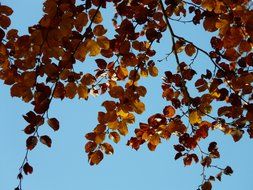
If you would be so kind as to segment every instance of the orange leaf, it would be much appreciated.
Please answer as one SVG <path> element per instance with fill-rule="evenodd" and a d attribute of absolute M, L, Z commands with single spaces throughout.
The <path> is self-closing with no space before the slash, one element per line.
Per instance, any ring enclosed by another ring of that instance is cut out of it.
<path fill-rule="evenodd" d="M 116 143 L 118 143 L 120 140 L 120 135 L 116 132 L 112 132 L 109 134 L 109 138 L 115 142 Z"/>
<path fill-rule="evenodd" d="M 89 155 L 89 159 L 90 165 L 92 165 L 96 164 L 96 165 L 100 163 L 103 159 L 103 157 L 104 157 L 102 152 L 99 150 L 98 150 L 94 152 Z"/>
<path fill-rule="evenodd" d="M 175 114 L 175 110 L 173 106 L 166 106 L 163 110 L 163 114 L 167 117 L 172 118 Z"/>

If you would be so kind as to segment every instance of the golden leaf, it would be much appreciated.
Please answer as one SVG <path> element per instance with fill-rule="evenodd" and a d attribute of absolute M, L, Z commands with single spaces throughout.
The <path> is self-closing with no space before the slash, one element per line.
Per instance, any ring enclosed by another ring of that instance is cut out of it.
<path fill-rule="evenodd" d="M 198 111 L 194 110 L 195 111 L 191 111 L 189 115 L 189 121 L 191 125 L 192 123 L 192 125 L 201 123 L 202 120 L 200 115 L 199 115 Z"/>
<path fill-rule="evenodd" d="M 145 104 L 144 103 L 139 101 L 135 101 L 134 103 L 135 111 L 137 114 L 140 114 L 144 112 L 145 110 Z"/>
<path fill-rule="evenodd" d="M 88 51 L 90 56 L 98 56 L 96 55 L 100 54 L 100 47 L 96 41 L 89 39 L 88 39 L 86 48 L 87 48 Z"/>

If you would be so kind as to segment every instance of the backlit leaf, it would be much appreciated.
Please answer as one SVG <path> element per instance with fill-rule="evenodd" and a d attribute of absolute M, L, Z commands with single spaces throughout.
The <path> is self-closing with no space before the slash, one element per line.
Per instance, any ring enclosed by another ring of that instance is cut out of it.
<path fill-rule="evenodd" d="M 202 120 L 200 115 L 199 115 L 198 111 L 194 110 L 195 111 L 191 111 L 189 115 L 189 120 L 190 124 L 194 125 L 197 124 L 201 123 Z"/>

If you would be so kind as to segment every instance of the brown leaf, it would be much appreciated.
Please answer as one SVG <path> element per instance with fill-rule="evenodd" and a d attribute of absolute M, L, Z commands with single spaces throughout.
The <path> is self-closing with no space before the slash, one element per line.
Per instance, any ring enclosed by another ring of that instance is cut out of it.
<path fill-rule="evenodd" d="M 192 44 L 187 44 L 185 47 L 185 51 L 188 56 L 193 56 L 191 55 L 195 54 L 196 50 L 194 45 Z"/>
<path fill-rule="evenodd" d="M 109 138 L 115 142 L 116 143 L 118 143 L 120 140 L 120 135 L 116 132 L 112 132 L 109 134 Z"/>
<path fill-rule="evenodd" d="M 4 15 L 10 16 L 13 12 L 13 11 L 10 7 L 3 5 L 1 5 L 0 8 L 0 13 L 2 14 L 6 14 Z"/>
<path fill-rule="evenodd" d="M 98 36 L 102 36 L 107 32 L 107 28 L 106 30 L 103 25 L 96 25 L 93 30 L 94 35 Z"/>
<path fill-rule="evenodd" d="M 96 149 L 97 145 L 95 142 L 91 141 L 90 141 L 86 143 L 85 146 L 85 152 L 87 153 L 92 152 Z"/>
<path fill-rule="evenodd" d="M 97 9 L 91 9 L 89 12 L 89 16 L 91 21 L 93 18 L 93 22 L 96 24 L 98 24 L 102 22 L 103 20 L 102 14 L 101 14 L 99 10 L 97 12 Z"/>
<path fill-rule="evenodd" d="M 50 120 L 49 118 L 47 122 L 50 127 L 55 131 L 59 130 L 59 121 L 55 118 L 50 118 Z"/>
<path fill-rule="evenodd" d="M 26 142 L 26 146 L 28 150 L 32 150 L 37 144 L 38 140 L 37 137 L 33 136 L 31 136 L 27 138 Z"/>
<path fill-rule="evenodd" d="M 110 146 L 112 145 L 108 143 L 104 143 L 100 145 L 102 146 L 102 147 L 105 153 L 105 154 L 109 154 L 110 155 L 114 153 L 114 150 L 112 146 Z"/>
<path fill-rule="evenodd" d="M 26 162 L 23 167 L 23 170 L 26 175 L 31 174 L 32 174 L 33 170 L 33 167 L 31 165 L 30 166 L 28 162 Z"/>
<path fill-rule="evenodd" d="M 212 185 L 210 181 L 206 181 L 203 185 L 202 183 L 201 189 L 204 190 L 211 190 L 212 189 Z"/>
<path fill-rule="evenodd" d="M 184 157 L 183 161 L 185 166 L 187 166 L 191 165 L 193 159 L 191 155 L 188 155 Z"/>
<path fill-rule="evenodd" d="M 94 152 L 89 155 L 89 159 L 90 165 L 92 165 L 96 164 L 96 165 L 100 163 L 103 159 L 103 157 L 104 157 L 102 152 L 99 150 L 98 150 Z"/>
<path fill-rule="evenodd" d="M 240 140 L 242 138 L 244 131 L 243 130 L 235 129 L 233 131 L 232 129 L 231 136 L 232 136 L 234 141 L 236 142 Z"/>
<path fill-rule="evenodd" d="M 7 29 L 10 25 L 11 24 L 11 20 L 9 19 L 10 18 L 4 15 L 0 15 L 0 26 L 5 29 Z"/>
<path fill-rule="evenodd" d="M 223 171 L 223 172 L 225 175 L 229 175 L 233 174 L 233 171 L 231 167 L 229 166 L 227 166 Z"/>
<path fill-rule="evenodd" d="M 165 108 L 164 106 L 163 113 L 166 117 L 172 118 L 175 114 L 175 110 L 173 106 L 166 106 Z"/>
<path fill-rule="evenodd" d="M 46 135 L 40 137 L 40 141 L 41 143 L 47 145 L 45 146 L 51 147 L 52 141 L 50 137 Z"/>
<path fill-rule="evenodd" d="M 86 100 L 88 99 L 88 88 L 85 86 L 81 84 L 80 84 L 77 89 L 77 91 L 80 99 L 81 98 L 82 98 Z"/>

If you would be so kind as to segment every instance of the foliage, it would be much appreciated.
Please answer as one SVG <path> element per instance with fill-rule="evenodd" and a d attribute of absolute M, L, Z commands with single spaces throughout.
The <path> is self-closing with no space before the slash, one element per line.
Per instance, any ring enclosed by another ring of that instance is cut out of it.
<path fill-rule="evenodd" d="M 135 136 L 130 138 L 127 145 L 137 150 L 145 143 L 152 152 L 164 140 L 169 140 L 172 135 L 178 137 L 179 143 L 173 146 L 176 151 L 175 159 L 182 158 L 184 165 L 188 166 L 194 162 L 202 164 L 203 170 L 203 180 L 198 189 L 207 190 L 212 189 L 212 181 L 217 180 L 221 181 L 222 175 L 230 175 L 234 172 L 230 166 L 223 168 L 211 164 L 220 156 L 216 142 L 211 142 L 205 152 L 198 143 L 207 137 L 213 130 L 220 130 L 231 136 L 235 142 L 239 141 L 246 132 L 253 139 L 253 95 L 252 91 L 253 73 L 253 13 L 251 0 L 193 0 L 189 1 L 179 0 L 89 0 L 78 2 L 74 0 L 46 0 L 43 5 L 44 14 L 38 23 L 30 27 L 28 34 L 19 36 L 17 29 L 9 29 L 11 22 L 9 17 L 13 12 L 11 8 L 4 5 L 0 5 L 0 77 L 6 85 L 10 85 L 11 96 L 20 98 L 33 106 L 33 110 L 23 116 L 27 123 L 24 131 L 28 136 L 26 143 L 27 150 L 18 175 L 19 183 L 15 190 L 20 190 L 24 174 L 32 174 L 33 168 L 28 161 L 29 152 L 34 149 L 39 141 L 51 148 L 52 141 L 49 135 L 39 135 L 40 127 L 46 123 L 56 132 L 60 127 L 58 119 L 49 117 L 48 112 L 53 99 L 72 99 L 77 96 L 81 99 L 88 100 L 90 95 L 99 95 L 108 94 L 112 98 L 101 103 L 105 110 L 98 113 L 98 123 L 92 132 L 85 135 L 87 140 L 85 150 L 91 165 L 99 164 L 103 159 L 105 154 L 109 155 L 115 153 L 111 142 L 118 143 L 122 136 L 128 135 L 128 125 L 135 123 L 135 115 L 145 112 L 145 105 L 141 100 L 146 94 L 148 89 L 138 83 L 141 79 L 149 76 L 156 77 L 159 72 L 153 59 L 156 54 L 153 44 L 158 43 L 163 39 L 165 32 L 169 33 L 172 43 L 167 56 L 174 56 L 178 71 L 174 72 L 168 67 L 164 74 L 162 86 L 162 96 L 168 103 L 160 112 L 149 117 L 146 123 L 140 123 L 139 127 L 135 129 Z M 210 43 L 213 50 L 209 52 L 199 47 L 185 37 L 176 35 L 171 24 L 171 20 L 203 26 L 204 30 L 213 34 Z M 77 62 L 85 62 L 87 57 L 95 57 L 97 68 L 94 73 L 75 72 L 73 68 Z M 102 24 L 104 17 L 101 9 L 107 9 L 109 5 L 113 5 L 115 14 L 112 20 L 114 36 L 109 37 L 106 26 Z M 200 53 L 205 55 L 215 69 L 211 71 L 208 65 L 205 73 L 194 70 L 192 66 Z M 205 170 L 212 167 L 218 169 L 219 173 L 215 176 L 206 176 Z M 198 93 L 195 97 L 189 89 L 189 85 L 194 85 Z M 192 61 L 188 63 L 181 58 L 183 54 L 191 57 Z M 212 109 L 218 101 L 218 109 Z"/>

